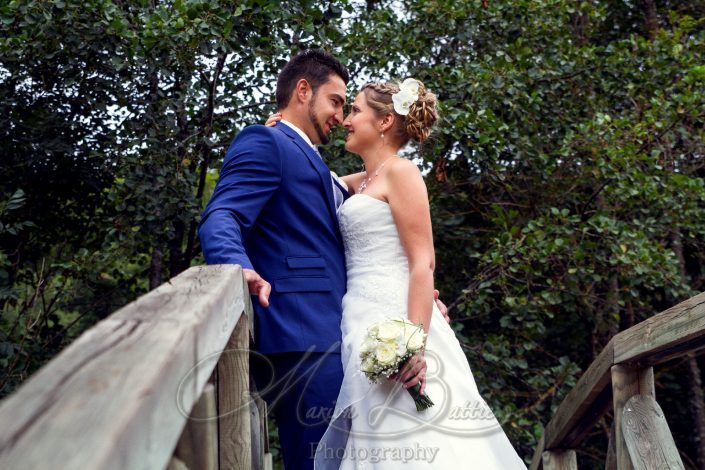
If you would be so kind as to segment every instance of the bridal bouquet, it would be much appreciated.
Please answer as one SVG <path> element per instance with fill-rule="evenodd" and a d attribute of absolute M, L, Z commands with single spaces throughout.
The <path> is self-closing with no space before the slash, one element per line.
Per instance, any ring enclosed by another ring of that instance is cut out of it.
<path fill-rule="evenodd" d="M 362 361 L 361 370 L 371 382 L 376 383 L 383 377 L 387 378 L 401 369 L 412 356 L 423 349 L 426 336 L 421 325 L 417 325 L 400 316 L 399 318 L 389 318 L 374 324 L 370 327 L 361 347 L 360 357 Z M 418 412 L 429 408 L 434 405 L 428 395 L 420 393 L 420 384 L 417 384 L 407 390 L 414 400 Z"/>

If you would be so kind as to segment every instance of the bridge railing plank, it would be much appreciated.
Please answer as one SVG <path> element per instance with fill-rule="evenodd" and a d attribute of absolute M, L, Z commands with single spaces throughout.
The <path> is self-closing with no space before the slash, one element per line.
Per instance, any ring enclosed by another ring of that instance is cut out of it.
<path fill-rule="evenodd" d="M 191 409 L 201 393 L 249 300 L 244 288 L 241 267 L 232 265 L 193 267 L 105 319 L 89 329 L 0 404 L 0 468 L 54 469 L 59 463 L 62 469 L 102 468 L 107 469 L 150 469 L 166 467 Z"/>

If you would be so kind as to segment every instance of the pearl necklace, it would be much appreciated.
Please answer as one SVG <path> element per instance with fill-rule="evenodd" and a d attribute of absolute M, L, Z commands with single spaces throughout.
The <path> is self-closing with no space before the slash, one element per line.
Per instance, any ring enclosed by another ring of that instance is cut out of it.
<path fill-rule="evenodd" d="M 394 156 L 387 158 L 376 170 L 373 176 L 371 177 L 365 177 L 359 187 L 357 193 L 361 193 L 366 189 L 368 185 L 379 173 L 386 163 L 388 161 L 394 157 Z M 365 174 L 367 175 L 367 170 L 365 170 Z"/>

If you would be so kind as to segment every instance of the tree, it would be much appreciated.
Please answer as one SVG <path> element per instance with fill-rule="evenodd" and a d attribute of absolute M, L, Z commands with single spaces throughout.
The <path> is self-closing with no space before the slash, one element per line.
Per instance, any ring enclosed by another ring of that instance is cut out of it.
<path fill-rule="evenodd" d="M 585 368 L 613 334 L 705 288 L 703 155 L 705 120 L 704 9 L 702 2 L 518 0 L 508 2 L 431 0 L 347 2 L 276 1 L 272 0 L 131 2 L 55 0 L 43 2 L 13 0 L 0 6 L 0 18 L 7 33 L 0 40 L 0 99 L 4 153 L 0 176 L 0 303 L 0 360 L 6 368 L 0 393 L 6 394 L 89 325 L 189 266 L 202 262 L 194 228 L 214 183 L 223 153 L 240 127 L 263 120 L 273 109 L 272 91 L 276 73 L 292 53 L 306 47 L 325 47 L 351 66 L 351 93 L 370 79 L 417 77 L 439 96 L 443 120 L 431 142 L 410 151 L 427 175 L 437 251 L 437 283 L 453 308 L 454 326 L 469 358 L 478 385 L 522 455 L 529 457 L 544 424 Z M 691 439 L 693 421 L 684 403 L 702 406 L 702 361 L 693 358 L 657 370 L 657 392 L 685 459 L 693 469 L 705 461 L 705 428 Z M 601 468 L 608 428 L 603 422 L 580 452 L 581 466 Z M 340 132 L 323 152 L 333 171 L 343 173 L 359 170 L 359 159 L 343 152 Z"/>

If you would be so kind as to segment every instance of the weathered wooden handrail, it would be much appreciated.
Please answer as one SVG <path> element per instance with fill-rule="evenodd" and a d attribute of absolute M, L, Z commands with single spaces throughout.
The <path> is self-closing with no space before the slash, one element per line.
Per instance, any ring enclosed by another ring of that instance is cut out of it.
<path fill-rule="evenodd" d="M 631 431 L 622 429 L 623 415 L 632 410 L 625 410 L 625 405 L 633 396 L 654 397 L 653 366 L 674 358 L 696 352 L 705 347 L 705 293 L 701 293 L 614 336 L 581 377 L 574 388 L 568 394 L 547 426 L 533 456 L 530 469 L 578 469 L 574 449 L 581 443 L 585 436 L 611 406 L 615 416 L 608 452 L 607 469 L 627 470 L 634 468 L 631 462 L 640 458 L 629 451 L 623 435 Z M 671 466 L 674 461 L 680 462 L 679 456 L 664 455 L 664 459 Z M 647 420 L 662 422 L 652 415 Z M 680 468 L 675 466 L 658 468 Z"/>
<path fill-rule="evenodd" d="M 239 265 L 193 267 L 109 316 L 85 332 L 0 404 L 0 469 L 77 469 L 239 468 L 251 468 L 254 461 L 260 469 L 267 464 L 267 456 L 257 454 L 266 451 L 266 422 L 264 404 L 250 393 L 248 351 L 252 318 L 250 298 Z"/>

